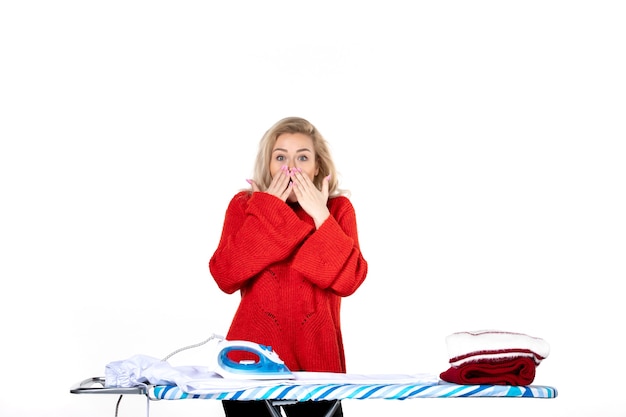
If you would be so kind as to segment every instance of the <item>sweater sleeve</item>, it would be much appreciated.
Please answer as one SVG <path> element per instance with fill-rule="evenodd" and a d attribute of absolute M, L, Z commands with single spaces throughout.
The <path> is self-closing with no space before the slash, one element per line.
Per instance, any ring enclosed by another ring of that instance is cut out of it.
<path fill-rule="evenodd" d="M 341 296 L 348 296 L 355 292 L 365 279 L 367 274 L 368 265 L 361 252 L 359 246 L 355 211 L 350 201 L 345 197 L 335 197 L 333 202 L 330 206 L 331 215 L 304 243 L 295 256 L 293 267 L 302 274 L 315 285 L 324 289 L 329 288 Z"/>
<path fill-rule="evenodd" d="M 210 272 L 221 290 L 227 293 L 233 293 L 245 285 L 246 281 L 254 277 L 269 265 L 275 263 L 288 257 L 314 229 L 313 226 L 301 220 L 286 203 L 267 193 L 255 192 L 251 195 L 245 191 L 237 194 L 231 201 L 226 212 L 221 238 L 217 248 L 209 262 Z"/>

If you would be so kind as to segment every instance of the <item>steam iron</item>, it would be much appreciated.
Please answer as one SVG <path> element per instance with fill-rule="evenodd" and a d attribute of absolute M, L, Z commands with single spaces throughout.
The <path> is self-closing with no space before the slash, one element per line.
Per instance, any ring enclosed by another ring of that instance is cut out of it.
<path fill-rule="evenodd" d="M 223 340 L 218 343 L 217 368 L 215 372 L 224 378 L 241 379 L 261 379 L 265 380 L 278 379 L 293 379 L 294 376 L 271 346 L 267 346 L 248 341 L 240 340 Z M 230 352 L 247 352 L 252 354 L 256 359 L 250 360 L 235 361 L 228 356 Z"/>

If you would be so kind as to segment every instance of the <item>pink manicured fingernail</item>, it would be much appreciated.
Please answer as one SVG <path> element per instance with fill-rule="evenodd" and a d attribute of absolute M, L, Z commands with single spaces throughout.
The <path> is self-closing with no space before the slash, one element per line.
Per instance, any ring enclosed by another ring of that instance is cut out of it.
<path fill-rule="evenodd" d="M 254 182 L 250 179 L 246 179 L 246 181 L 248 184 L 252 184 Z"/>
<path fill-rule="evenodd" d="M 327 180 L 329 180 L 331 176 L 330 174 L 324 178 Z"/>

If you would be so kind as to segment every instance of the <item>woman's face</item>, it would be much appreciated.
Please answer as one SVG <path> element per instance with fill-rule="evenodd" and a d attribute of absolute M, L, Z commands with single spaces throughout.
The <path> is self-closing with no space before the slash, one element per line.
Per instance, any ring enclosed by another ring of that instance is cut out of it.
<path fill-rule="evenodd" d="M 269 167 L 272 178 L 279 172 L 282 166 L 287 166 L 291 172 L 295 167 L 299 169 L 313 181 L 318 172 L 315 151 L 313 145 L 313 140 L 307 135 L 300 133 L 282 133 L 277 139 L 272 150 L 270 165 Z M 288 200 L 295 201 L 295 196 L 293 192 L 289 196 Z"/>

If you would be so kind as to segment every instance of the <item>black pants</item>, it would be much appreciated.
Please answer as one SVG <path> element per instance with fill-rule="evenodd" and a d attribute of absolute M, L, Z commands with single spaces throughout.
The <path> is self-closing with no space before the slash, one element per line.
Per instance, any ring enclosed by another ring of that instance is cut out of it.
<path fill-rule="evenodd" d="M 272 417 L 264 401 L 234 401 L 226 400 L 222 402 L 226 417 Z M 323 417 L 330 409 L 333 405 L 335 401 L 308 401 L 287 405 L 283 405 L 282 407 L 288 417 Z M 335 417 L 343 417 L 341 403 L 332 416 Z"/>

